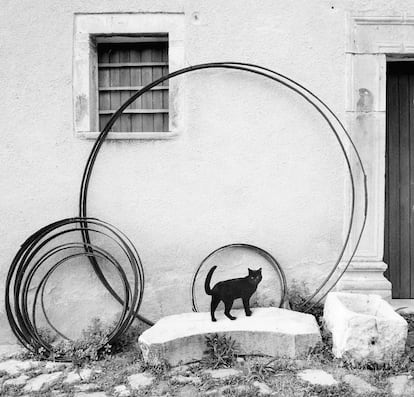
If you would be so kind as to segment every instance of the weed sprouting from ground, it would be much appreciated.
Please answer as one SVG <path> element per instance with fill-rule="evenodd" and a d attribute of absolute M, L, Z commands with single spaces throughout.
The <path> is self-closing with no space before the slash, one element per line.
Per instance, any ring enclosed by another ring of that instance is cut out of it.
<path fill-rule="evenodd" d="M 253 386 L 250 385 L 245 388 L 236 389 L 238 388 L 230 388 L 223 390 L 222 395 L 228 397 L 257 397 L 258 393 L 257 389 Z"/>
<path fill-rule="evenodd" d="M 295 374 L 298 370 L 298 361 L 302 361 L 289 358 L 267 357 L 248 357 L 242 362 L 241 367 L 244 374 L 249 382 L 254 381 L 265 382 L 275 376 L 290 374 Z"/>
<path fill-rule="evenodd" d="M 240 352 L 240 348 L 237 342 L 228 336 L 224 335 L 212 334 L 214 335 L 207 335 L 205 339 L 206 343 L 206 347 L 205 356 L 203 359 L 203 363 L 208 366 L 212 367 L 214 369 L 222 367 L 230 367 L 234 365 Z"/>
<path fill-rule="evenodd" d="M 263 382 L 264 381 L 273 375 L 278 371 L 277 367 L 274 364 L 277 359 L 272 359 L 265 362 L 254 361 L 251 363 L 247 362 L 245 366 L 246 370 L 245 370 L 248 381 L 259 381 Z"/>
<path fill-rule="evenodd" d="M 38 332 L 38 333 L 42 340 L 48 344 L 50 344 L 54 343 L 57 339 L 57 335 L 51 332 L 51 330 L 47 328 L 43 327 L 39 327 Z"/>
<path fill-rule="evenodd" d="M 53 346 L 52 359 L 59 359 L 64 358 L 70 361 L 77 366 L 81 366 L 90 361 L 96 361 L 101 358 L 110 353 L 111 347 L 108 343 L 108 336 L 110 332 L 110 329 L 104 325 L 100 319 L 94 318 L 89 326 L 82 332 L 82 336 L 78 339 L 74 341 L 61 341 Z"/>
<path fill-rule="evenodd" d="M 53 334 L 47 328 L 40 328 L 38 332 L 43 341 L 52 346 L 52 350 L 49 356 L 43 347 L 38 348 L 36 352 L 26 352 L 19 355 L 19 359 L 48 359 L 54 361 L 66 361 L 71 362 L 76 366 L 80 367 L 90 362 L 99 360 L 113 354 L 129 351 L 130 352 L 135 352 L 135 359 L 141 359 L 141 353 L 137 342 L 139 336 L 145 328 L 143 324 L 136 322 L 111 345 L 108 343 L 109 339 L 108 337 L 112 331 L 115 323 L 110 326 L 106 325 L 98 318 L 93 318 L 90 324 L 86 329 L 82 331 L 80 338 L 73 340 L 57 340 L 57 336 Z"/>
<path fill-rule="evenodd" d="M 309 289 L 304 282 L 300 284 L 295 281 L 293 281 L 290 286 L 287 294 L 290 306 L 292 310 L 311 314 L 315 317 L 321 332 L 322 341 L 312 348 L 309 353 L 311 358 L 316 359 L 323 363 L 328 363 L 335 359 L 332 352 L 332 340 L 330 332 L 326 328 L 324 324 L 323 313 L 323 303 L 318 303 L 311 305 L 305 305 L 310 295 Z"/>
<path fill-rule="evenodd" d="M 138 338 L 149 326 L 137 320 L 115 341 L 111 344 L 111 353 L 115 353 L 127 351 L 140 351 L 138 344 Z"/>
<path fill-rule="evenodd" d="M 408 325 L 408 333 L 406 347 L 406 351 L 408 358 L 409 356 L 410 361 L 414 363 L 414 313 L 400 313 L 401 316 L 407 321 Z"/>
<path fill-rule="evenodd" d="M 409 332 L 414 332 L 414 313 L 398 313 L 407 321 L 408 325 L 408 328 Z"/>
<path fill-rule="evenodd" d="M 162 360 L 156 364 L 150 365 L 146 365 L 145 368 L 148 371 L 158 378 L 164 378 L 171 368 L 171 366 L 168 362 L 167 360 Z"/>
<path fill-rule="evenodd" d="M 290 306 L 292 310 L 306 313 L 311 314 L 315 317 L 317 321 L 319 326 L 322 327 L 323 309 L 323 303 L 317 303 L 315 304 L 310 302 L 307 304 L 305 304 L 308 300 L 311 295 L 310 291 L 305 282 L 299 283 L 293 280 L 288 289 L 287 294 L 287 298 Z"/>
<path fill-rule="evenodd" d="M 335 358 L 332 351 L 332 338 L 331 334 L 324 326 L 322 321 L 320 328 L 321 335 L 322 341 L 318 343 L 315 347 L 311 348 L 309 352 L 309 357 L 317 360 L 323 363 L 328 363 L 332 362 Z"/>
<path fill-rule="evenodd" d="M 319 397 L 354 397 L 355 393 L 353 389 L 347 384 L 342 382 L 337 385 L 333 386 L 313 385 L 309 387 L 308 391 L 309 395 L 316 395 Z"/>

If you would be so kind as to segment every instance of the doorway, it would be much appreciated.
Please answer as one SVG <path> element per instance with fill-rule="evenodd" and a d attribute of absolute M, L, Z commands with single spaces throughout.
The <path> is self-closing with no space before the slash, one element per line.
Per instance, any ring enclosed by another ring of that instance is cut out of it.
<path fill-rule="evenodd" d="M 384 262 L 388 264 L 388 268 L 385 274 L 392 284 L 392 298 L 399 299 L 414 299 L 414 61 L 387 62 L 386 121 L 386 153 L 385 176 L 385 219 L 384 242 Z"/>

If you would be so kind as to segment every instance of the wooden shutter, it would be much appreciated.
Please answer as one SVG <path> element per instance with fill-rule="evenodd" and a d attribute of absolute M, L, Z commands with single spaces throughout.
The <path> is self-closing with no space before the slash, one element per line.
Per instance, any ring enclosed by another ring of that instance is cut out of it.
<path fill-rule="evenodd" d="M 137 90 L 164 75 L 168 74 L 168 41 L 154 37 L 143 42 L 107 43 L 98 43 L 98 73 L 99 107 L 99 119 L 100 131 L 104 127 L 110 117 L 119 107 L 126 100 Z M 111 130 L 115 132 L 168 132 L 169 121 L 168 116 L 168 80 L 145 94 L 127 108 Z"/>

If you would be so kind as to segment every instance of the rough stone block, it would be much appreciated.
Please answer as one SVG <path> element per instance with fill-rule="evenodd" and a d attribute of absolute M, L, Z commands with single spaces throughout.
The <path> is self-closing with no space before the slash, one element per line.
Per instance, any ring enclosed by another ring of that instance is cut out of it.
<path fill-rule="evenodd" d="M 336 357 L 347 357 L 358 362 L 369 361 L 380 363 L 388 362 L 397 358 L 404 352 L 408 326 L 406 321 L 385 301 L 379 295 L 370 295 L 334 292 L 330 292 L 327 297 L 324 308 L 325 327 L 332 333 L 333 347 L 333 352 Z"/>
<path fill-rule="evenodd" d="M 315 319 L 312 315 L 276 308 L 254 308 L 252 317 L 246 317 L 243 310 L 235 310 L 231 313 L 238 318 L 232 322 L 221 313 L 217 313 L 218 322 L 212 322 L 209 313 L 186 313 L 164 317 L 139 337 L 139 342 L 145 361 L 151 364 L 157 364 L 165 360 L 172 365 L 183 364 L 200 360 L 206 348 L 205 337 L 209 335 L 216 334 L 229 336 L 239 344 L 241 354 L 259 354 L 280 357 L 286 357 L 295 358 L 305 356 L 311 347 L 315 346 L 321 339 L 319 329 Z"/>

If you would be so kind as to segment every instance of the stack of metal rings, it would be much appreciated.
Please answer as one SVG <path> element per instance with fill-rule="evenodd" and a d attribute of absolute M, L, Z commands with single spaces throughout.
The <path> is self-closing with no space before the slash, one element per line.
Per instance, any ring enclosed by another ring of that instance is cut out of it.
<path fill-rule="evenodd" d="M 93 258 L 92 265 L 102 284 L 122 306 L 121 312 L 113 328 L 108 335 L 105 343 L 110 345 L 120 337 L 128 328 L 138 313 L 142 301 L 144 285 L 144 275 L 141 261 L 137 252 L 130 240 L 118 229 L 106 222 L 93 218 L 68 218 L 50 224 L 42 228 L 29 237 L 22 245 L 12 263 L 7 276 L 5 300 L 6 311 L 11 328 L 22 345 L 32 352 L 42 351 L 46 358 L 53 354 L 53 347 L 40 331 L 37 319 L 39 311 L 43 312 L 43 318 L 51 328 L 64 339 L 70 339 L 51 322 L 47 313 L 44 300 L 46 284 L 56 270 L 65 265 L 69 265 L 81 257 Z M 104 262 L 114 269 L 121 283 L 117 279 L 117 285 L 122 285 L 122 293 L 118 293 L 104 274 L 101 267 Z M 98 241 L 100 245 L 83 241 L 85 230 Z M 62 361 L 68 361 L 68 357 L 54 357 Z M 101 246 L 111 246 L 111 253 L 106 249 Z"/>

